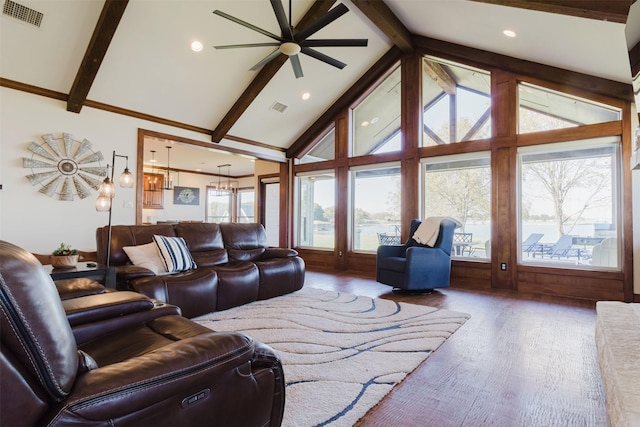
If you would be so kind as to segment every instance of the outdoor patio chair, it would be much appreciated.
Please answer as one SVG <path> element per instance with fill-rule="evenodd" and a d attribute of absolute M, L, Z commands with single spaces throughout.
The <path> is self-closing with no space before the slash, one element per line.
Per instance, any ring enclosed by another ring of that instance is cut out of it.
<path fill-rule="evenodd" d="M 558 259 L 562 257 L 568 258 L 572 256 L 576 256 L 579 260 L 581 256 L 581 250 L 578 248 L 573 248 L 573 235 L 562 235 L 554 245 L 550 247 L 546 253 L 552 258 L 557 257 Z"/>
<path fill-rule="evenodd" d="M 472 245 L 473 243 L 473 233 L 454 233 L 453 238 L 453 244 L 454 252 L 456 256 L 465 256 L 465 252 L 469 256 L 471 256 L 475 250 Z"/>
<path fill-rule="evenodd" d="M 377 233 L 379 242 L 379 245 L 400 245 L 401 243 L 400 236 L 401 235 L 397 234 Z"/>
<path fill-rule="evenodd" d="M 522 244 L 522 251 L 527 253 L 529 255 L 533 252 L 535 257 L 535 252 L 542 252 L 545 246 L 539 243 L 544 234 L 542 233 L 531 233 L 527 238 Z"/>

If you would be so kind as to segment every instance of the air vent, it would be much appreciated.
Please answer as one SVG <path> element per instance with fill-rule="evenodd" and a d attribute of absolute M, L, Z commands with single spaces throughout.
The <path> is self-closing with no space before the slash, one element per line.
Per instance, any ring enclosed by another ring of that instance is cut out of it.
<path fill-rule="evenodd" d="M 4 4 L 3 10 L 3 14 L 17 19 L 24 22 L 35 26 L 40 28 L 44 14 L 35 10 L 15 2 L 11 0 L 6 0 Z"/>
<path fill-rule="evenodd" d="M 270 109 L 276 111 L 280 113 L 282 113 L 289 107 L 286 105 L 276 101 L 271 105 Z"/>

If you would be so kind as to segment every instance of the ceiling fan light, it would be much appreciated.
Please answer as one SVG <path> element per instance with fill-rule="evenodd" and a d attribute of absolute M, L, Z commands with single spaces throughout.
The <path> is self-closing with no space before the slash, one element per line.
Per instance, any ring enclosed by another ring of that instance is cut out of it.
<path fill-rule="evenodd" d="M 301 48 L 298 44 L 291 42 L 286 42 L 282 44 L 281 44 L 279 48 L 279 51 L 284 54 L 288 56 L 298 55 L 297 54 L 301 52 Z"/>

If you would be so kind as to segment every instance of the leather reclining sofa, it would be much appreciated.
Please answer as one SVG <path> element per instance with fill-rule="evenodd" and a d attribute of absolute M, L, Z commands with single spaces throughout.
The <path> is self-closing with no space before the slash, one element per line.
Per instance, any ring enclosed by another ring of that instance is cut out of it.
<path fill-rule="evenodd" d="M 184 316 L 189 318 L 293 292 L 303 287 L 305 270 L 304 262 L 293 249 L 268 247 L 266 234 L 263 225 L 255 223 L 180 223 L 176 224 L 140 225 L 117 225 L 112 227 L 110 265 L 116 269 L 116 289 L 135 291 L 154 299 L 180 307 Z M 195 269 L 176 273 L 155 275 L 151 270 L 132 264 L 123 248 L 151 243 L 154 235 L 183 238 L 197 266 Z M 101 227 L 96 232 L 98 263 L 106 263 L 108 235 L 108 227 Z"/>
<path fill-rule="evenodd" d="M 99 286 L 89 289 L 86 283 L 74 282 L 60 283 L 59 290 L 33 254 L 7 242 L 0 241 L 0 426 L 168 426 L 245 426 L 276 427 L 281 424 L 285 401 L 285 386 L 281 362 L 271 348 L 242 334 L 230 332 L 215 332 L 181 316 L 179 307 L 155 301 L 139 293 L 106 291 Z M 64 288 L 67 299 L 62 300 L 58 292 Z"/>

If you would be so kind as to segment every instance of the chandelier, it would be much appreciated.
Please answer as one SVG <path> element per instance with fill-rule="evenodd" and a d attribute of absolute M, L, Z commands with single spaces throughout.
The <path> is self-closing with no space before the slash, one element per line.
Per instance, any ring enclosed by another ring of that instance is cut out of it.
<path fill-rule="evenodd" d="M 166 146 L 167 150 L 167 165 L 166 174 L 163 181 L 163 189 L 166 190 L 172 190 L 173 188 L 173 178 L 171 174 L 170 163 L 170 152 L 171 146 Z"/>
<path fill-rule="evenodd" d="M 218 165 L 218 180 L 217 184 L 213 182 L 209 183 L 214 187 L 214 195 L 220 196 L 229 194 L 229 192 L 233 191 L 233 186 L 230 177 L 230 168 L 231 164 L 225 164 L 221 165 Z M 226 181 L 222 181 L 222 168 L 227 167 Z"/>

